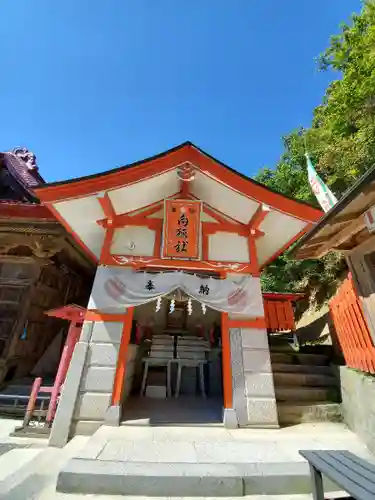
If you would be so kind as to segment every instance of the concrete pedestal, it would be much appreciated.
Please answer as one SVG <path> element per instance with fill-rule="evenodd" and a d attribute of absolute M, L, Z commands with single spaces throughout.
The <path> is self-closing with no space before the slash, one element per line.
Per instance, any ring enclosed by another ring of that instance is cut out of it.
<path fill-rule="evenodd" d="M 233 429 L 238 428 L 238 423 L 236 411 L 235 409 L 224 408 L 223 413 L 223 423 L 225 428 Z"/>
<path fill-rule="evenodd" d="M 113 426 L 119 426 L 120 424 L 122 412 L 122 407 L 119 405 L 111 405 L 107 410 L 105 414 L 104 420 L 104 424 L 106 425 Z"/>

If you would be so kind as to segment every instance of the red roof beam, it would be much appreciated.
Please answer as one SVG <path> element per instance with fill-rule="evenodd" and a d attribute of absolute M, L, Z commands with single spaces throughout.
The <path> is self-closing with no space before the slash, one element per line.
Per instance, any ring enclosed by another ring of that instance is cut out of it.
<path fill-rule="evenodd" d="M 107 192 L 102 192 L 98 193 L 97 198 L 101 206 L 105 216 L 107 220 L 107 225 L 111 226 L 116 216 L 116 213 L 113 206 L 112 201 L 111 201 Z"/>
<path fill-rule="evenodd" d="M 250 234 L 255 235 L 258 230 L 259 232 L 259 227 L 271 210 L 269 206 L 265 204 L 260 204 L 259 206 L 249 221 L 248 226 L 250 230 Z"/>

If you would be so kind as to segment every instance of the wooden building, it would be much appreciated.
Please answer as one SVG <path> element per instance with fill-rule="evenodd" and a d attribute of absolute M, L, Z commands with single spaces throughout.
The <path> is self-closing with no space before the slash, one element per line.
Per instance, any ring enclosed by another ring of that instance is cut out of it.
<path fill-rule="evenodd" d="M 55 337 L 60 333 L 62 343 L 66 327 L 63 322 L 45 316 L 44 311 L 72 302 L 86 306 L 92 282 L 94 267 L 92 262 L 46 207 L 40 205 L 33 191 L 34 188 L 43 184 L 44 180 L 39 174 L 34 155 L 24 148 L 18 148 L 10 152 L 0 154 L 0 384 L 14 380 L 30 376 L 37 363 Z M 57 366 L 56 362 L 44 370 L 41 375 L 54 377 Z"/>
<path fill-rule="evenodd" d="M 260 284 L 261 269 L 306 232 L 322 215 L 319 210 L 276 193 L 228 167 L 188 142 L 157 156 L 101 174 L 38 187 L 35 191 L 42 201 L 97 263 L 97 271 L 80 339 L 75 348 L 53 424 L 50 443 L 62 446 L 73 432 L 92 432 L 104 422 L 118 425 L 125 410 L 134 403 L 129 397 L 136 369 L 137 347 L 130 344 L 134 319 L 142 327 L 139 336 L 148 336 L 151 343 L 149 355 L 140 359 L 144 366 L 155 362 L 151 355 L 162 350 L 168 379 L 178 398 L 181 379 L 181 366 L 195 366 L 190 356 L 179 354 L 181 344 L 193 350 L 206 345 L 199 340 L 215 327 L 219 333 L 220 355 L 222 362 L 222 419 L 226 426 L 274 427 L 279 424 L 267 334 L 267 322 Z M 272 304 L 268 312 L 278 310 L 278 304 Z M 203 407 L 213 403 L 202 398 Z"/>
<path fill-rule="evenodd" d="M 297 258 L 302 259 L 320 258 L 332 251 L 341 252 L 346 260 L 363 313 L 373 341 L 375 340 L 375 167 L 357 181 L 355 185 L 346 192 L 335 206 L 309 231 L 302 237 L 294 251 Z"/>

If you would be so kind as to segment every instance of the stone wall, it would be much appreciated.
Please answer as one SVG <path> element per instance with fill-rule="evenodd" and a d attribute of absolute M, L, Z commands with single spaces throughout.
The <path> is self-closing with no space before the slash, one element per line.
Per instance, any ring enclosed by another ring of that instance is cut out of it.
<path fill-rule="evenodd" d="M 50 445 L 61 446 L 65 445 L 69 435 L 80 434 L 91 434 L 104 423 L 107 411 L 111 404 L 113 385 L 121 339 L 123 323 L 119 322 L 84 322 L 80 338 L 75 348 L 57 410 L 50 438 Z M 129 344 L 127 369 L 123 395 L 123 400 L 129 395 L 133 379 L 137 346 Z"/>
<path fill-rule="evenodd" d="M 115 322 L 94 322 L 91 337 L 89 341 L 88 351 L 84 366 L 83 372 L 73 418 L 79 421 L 104 421 L 105 414 L 111 402 L 113 384 L 122 332 L 123 323 Z"/>
<path fill-rule="evenodd" d="M 123 327 L 123 323 L 119 322 L 94 322 L 91 337 L 88 348 L 88 353 L 86 358 L 73 418 L 74 421 L 79 421 L 79 428 L 94 427 L 96 422 L 103 423 L 108 409 L 111 404 L 113 385 L 116 369 Z M 124 401 L 130 393 L 133 378 L 137 345 L 129 345 L 128 356 L 128 361 L 125 379 L 123 397 Z"/>
<path fill-rule="evenodd" d="M 340 367 L 340 373 L 342 397 L 342 408 L 344 420 L 350 429 L 356 433 L 359 437 L 367 446 L 372 453 L 375 453 L 375 377 L 369 375 L 344 366 Z"/>
<path fill-rule="evenodd" d="M 265 329 L 238 328 L 231 328 L 230 332 L 232 367 L 233 391 L 233 402 L 239 426 L 264 427 L 278 427 L 278 418 L 273 379 L 267 333 Z"/>

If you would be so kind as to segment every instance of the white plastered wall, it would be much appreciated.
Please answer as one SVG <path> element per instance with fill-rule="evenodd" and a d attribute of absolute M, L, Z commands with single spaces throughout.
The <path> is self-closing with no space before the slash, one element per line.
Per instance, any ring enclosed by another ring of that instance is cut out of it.
<path fill-rule="evenodd" d="M 115 230 L 113 240 L 111 246 L 111 253 L 121 255 L 152 256 L 154 252 L 155 236 L 155 230 L 140 226 L 127 226 Z"/>
<path fill-rule="evenodd" d="M 234 233 L 221 232 L 217 232 L 208 236 L 208 256 L 209 260 L 245 263 L 249 263 L 249 255 L 248 242 L 247 238 Z"/>
<path fill-rule="evenodd" d="M 260 226 L 260 230 L 264 232 L 265 236 L 261 237 L 256 240 L 256 245 L 258 261 L 260 265 L 264 264 L 271 257 L 280 249 L 295 237 L 306 226 L 307 222 L 287 215 L 278 211 L 272 210 L 265 218 Z"/>
<path fill-rule="evenodd" d="M 105 229 L 96 223 L 105 217 L 104 213 L 95 195 L 69 200 L 55 203 L 54 202 L 53 206 L 72 229 L 81 239 L 86 246 L 92 251 L 95 256 L 99 258 L 105 237 Z"/>

